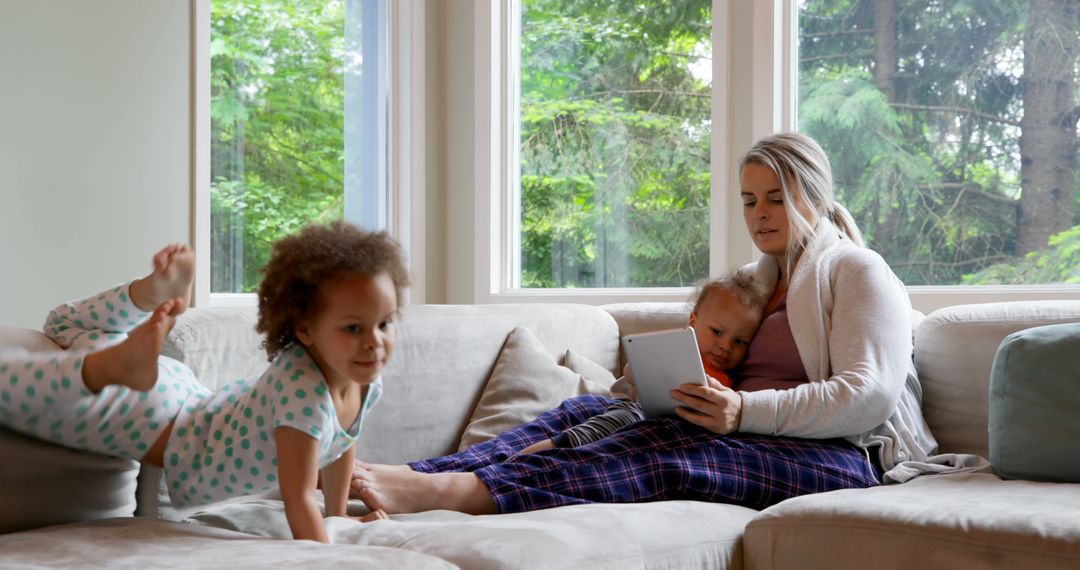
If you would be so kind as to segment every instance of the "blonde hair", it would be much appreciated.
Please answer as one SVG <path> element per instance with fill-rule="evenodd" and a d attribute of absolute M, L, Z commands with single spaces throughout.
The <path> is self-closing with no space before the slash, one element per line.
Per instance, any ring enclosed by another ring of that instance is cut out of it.
<path fill-rule="evenodd" d="M 866 247 L 862 235 L 851 215 L 846 208 L 835 200 L 831 167 L 826 154 L 819 144 L 810 137 L 800 133 L 786 132 L 768 136 L 758 141 L 743 157 L 739 166 L 740 175 L 747 164 L 757 164 L 770 169 L 779 179 L 789 222 L 790 239 L 787 245 L 787 258 L 789 265 L 810 240 L 817 229 L 819 219 L 826 218 L 850 240 L 861 247 Z M 796 208 L 800 204 L 806 204 L 811 212 L 812 219 L 808 219 Z"/>
<path fill-rule="evenodd" d="M 708 296 L 719 290 L 724 290 L 730 293 L 747 309 L 758 311 L 763 310 L 769 298 L 770 293 L 764 283 L 759 280 L 751 271 L 740 270 L 734 273 L 704 280 L 698 284 L 687 303 L 692 306 L 692 313 L 697 313 Z"/>

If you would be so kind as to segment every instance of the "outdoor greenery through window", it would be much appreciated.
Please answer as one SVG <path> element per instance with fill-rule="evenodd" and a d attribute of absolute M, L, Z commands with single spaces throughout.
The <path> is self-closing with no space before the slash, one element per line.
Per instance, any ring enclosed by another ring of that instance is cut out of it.
<path fill-rule="evenodd" d="M 380 178 L 372 170 L 381 167 L 368 141 L 378 138 L 376 110 L 381 110 L 365 73 L 364 55 L 371 53 L 368 63 L 386 54 L 371 43 L 378 20 L 385 17 L 384 0 L 211 0 L 211 292 L 250 292 L 256 290 L 273 241 L 313 221 L 326 221 L 346 217 L 356 223 L 368 220 L 367 213 L 353 214 L 374 203 L 368 181 Z"/>
<path fill-rule="evenodd" d="M 820 141 L 831 158 L 839 199 L 849 207 L 873 248 L 883 255 L 906 285 L 1080 283 L 1080 196 L 1077 191 L 1078 51 L 1080 28 L 1077 3 L 1073 0 L 802 0 L 799 15 L 799 129 Z"/>
<path fill-rule="evenodd" d="M 521 287 L 607 287 L 688 286 L 708 274 L 709 266 L 711 28 L 711 0 L 521 0 L 521 173 Z"/>
<path fill-rule="evenodd" d="M 831 157 L 839 199 L 850 209 L 869 240 L 907 285 L 1080 283 L 1080 193 L 1078 189 L 1078 2 L 1063 0 L 799 0 L 798 129 L 818 139 Z M 521 0 L 520 281 L 523 287 L 687 286 L 708 272 L 711 4 L 708 0 L 651 1 Z"/>

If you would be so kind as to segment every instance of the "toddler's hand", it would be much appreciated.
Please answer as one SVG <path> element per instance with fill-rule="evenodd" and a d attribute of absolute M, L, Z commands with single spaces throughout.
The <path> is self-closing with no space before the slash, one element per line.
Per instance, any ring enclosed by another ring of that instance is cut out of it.
<path fill-rule="evenodd" d="M 378 520 L 389 520 L 389 515 L 385 511 L 381 509 L 377 509 L 369 513 L 369 514 L 358 517 L 349 517 L 355 519 L 362 523 L 372 522 Z"/>
<path fill-rule="evenodd" d="M 533 444 L 517 452 L 518 455 L 525 454 L 529 454 L 548 449 L 551 449 L 555 447 L 554 441 L 551 439 L 547 439 Z"/>
<path fill-rule="evenodd" d="M 612 385 L 611 390 L 613 393 L 622 394 L 629 396 L 631 400 L 638 401 L 638 394 L 631 367 L 628 363 L 624 368 L 623 376 Z"/>

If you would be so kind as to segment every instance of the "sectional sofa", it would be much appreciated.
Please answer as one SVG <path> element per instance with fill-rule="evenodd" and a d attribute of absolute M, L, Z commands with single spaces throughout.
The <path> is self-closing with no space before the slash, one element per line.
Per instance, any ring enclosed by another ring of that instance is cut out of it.
<path fill-rule="evenodd" d="M 58 448 L 0 430 L 0 567 L 262 567 L 285 564 L 297 567 L 500 568 L 829 568 L 911 569 L 916 568 L 1080 568 L 1080 483 L 1005 479 L 991 471 L 921 477 L 904 484 L 820 494 L 789 500 L 760 512 L 738 506 L 679 501 L 626 505 L 595 504 L 508 515 L 474 516 L 445 511 L 393 516 L 388 520 L 364 524 L 340 517 L 327 520 L 334 545 L 280 540 L 289 536 L 281 502 L 271 495 L 234 500 L 193 511 L 173 510 L 155 469 Z M 679 303 L 629 303 L 596 307 L 584 305 L 426 305 L 407 307 L 399 331 L 399 347 L 385 375 L 385 394 L 362 434 L 357 456 L 369 461 L 395 463 L 448 453 L 493 434 L 579 393 L 604 393 L 621 367 L 620 336 L 685 325 L 688 308 Z M 1035 327 L 1080 322 L 1080 301 L 960 305 L 913 317 L 915 360 L 924 388 L 924 414 L 943 451 L 991 457 L 990 377 L 998 347 L 1009 334 Z M 164 353 L 188 364 L 211 387 L 260 371 L 266 362 L 253 329 L 255 308 L 195 309 L 183 315 L 167 341 Z M 0 326 L 0 345 L 57 350 L 40 332 Z M 1054 452 L 1078 451 L 1080 409 L 1072 408 L 1076 421 L 1057 434 Z"/>

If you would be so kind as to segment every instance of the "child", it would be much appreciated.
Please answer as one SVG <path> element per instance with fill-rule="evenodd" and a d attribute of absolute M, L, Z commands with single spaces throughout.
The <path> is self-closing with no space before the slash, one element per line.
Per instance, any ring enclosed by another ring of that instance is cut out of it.
<path fill-rule="evenodd" d="M 366 416 L 382 392 L 380 373 L 394 349 L 396 320 L 402 292 L 409 282 L 398 245 L 385 233 L 367 233 L 340 221 L 325 226 L 313 225 L 275 243 L 259 292 L 259 316 L 256 330 L 265 334 L 264 346 L 272 365 L 257 379 L 240 379 L 215 394 L 199 383 L 185 365 L 158 354 L 175 318 L 187 308 L 194 274 L 194 254 L 188 246 L 170 245 L 154 255 L 151 274 L 91 298 L 57 307 L 50 315 L 44 331 L 67 351 L 60 353 L 11 352 L 0 356 L 0 424 L 45 440 L 78 449 L 139 460 L 164 469 L 169 493 L 176 507 L 188 507 L 279 488 L 293 538 L 329 541 L 313 492 L 321 474 L 326 516 L 345 516 L 356 438 Z M 378 510 L 360 520 L 386 518 Z"/>
<path fill-rule="evenodd" d="M 748 347 L 761 321 L 768 295 L 764 287 L 750 273 L 738 272 L 731 275 L 708 280 L 698 287 L 691 299 L 694 306 L 689 319 L 689 326 L 694 329 L 705 372 L 728 388 L 732 387 L 732 381 L 726 372 L 742 362 Z M 621 429 L 644 419 L 641 407 L 636 401 L 632 372 L 627 365 L 625 376 L 612 387 L 614 392 L 629 393 L 629 398 L 612 405 L 601 414 L 592 417 L 552 438 L 529 446 L 518 453 L 530 453 L 555 447 L 577 447 L 597 441 Z"/>

